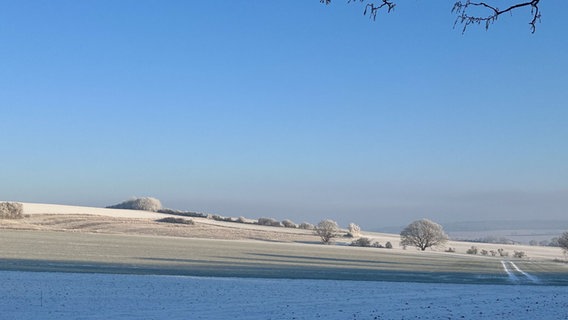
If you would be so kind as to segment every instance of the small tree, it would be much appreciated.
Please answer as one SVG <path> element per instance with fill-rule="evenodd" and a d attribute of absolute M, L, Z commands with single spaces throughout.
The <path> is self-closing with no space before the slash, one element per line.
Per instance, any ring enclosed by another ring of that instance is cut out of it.
<path fill-rule="evenodd" d="M 315 228 L 315 233 L 319 236 L 320 236 L 322 243 L 327 244 L 329 244 L 332 238 L 337 237 L 337 233 L 339 229 L 337 222 L 327 219 L 329 220 L 324 220 L 319 222 L 317 226 Z"/>
<path fill-rule="evenodd" d="M 350 223 L 348 227 L 348 231 L 350 236 L 355 238 L 360 236 L 360 233 L 361 229 L 358 225 L 354 223 Z"/>
<path fill-rule="evenodd" d="M 471 248 L 466 250 L 466 253 L 469 254 L 476 255 L 478 252 L 478 248 L 474 246 L 471 246 Z"/>
<path fill-rule="evenodd" d="M 427 219 L 423 219 L 415 221 L 410 224 L 400 233 L 401 239 L 401 245 L 405 246 L 410 245 L 414 246 L 423 251 L 430 247 L 443 245 L 448 239 L 448 237 L 443 230 L 442 226 L 434 222 Z"/>

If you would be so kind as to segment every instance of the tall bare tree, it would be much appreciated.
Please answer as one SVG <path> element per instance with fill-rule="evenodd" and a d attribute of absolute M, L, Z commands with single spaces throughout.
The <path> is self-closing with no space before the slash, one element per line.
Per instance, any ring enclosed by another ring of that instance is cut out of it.
<path fill-rule="evenodd" d="M 465 32 L 470 25 L 481 25 L 488 29 L 501 15 L 525 8 L 530 9 L 531 17 L 529 24 L 532 33 L 536 32 L 536 23 L 540 22 L 541 14 L 539 5 L 542 0 L 521 0 L 509 1 L 509 3 L 504 9 L 500 9 L 497 3 L 503 0 L 489 0 L 483 1 L 461 0 L 455 2 L 451 10 L 456 16 L 454 27 L 458 24 L 463 25 L 462 32 Z M 392 12 L 396 6 L 396 0 L 377 0 L 373 1 L 365 0 L 348 0 L 347 3 L 354 3 L 358 2 L 364 4 L 364 14 L 375 20 L 379 12 L 384 11 L 388 13 Z M 332 0 L 320 0 L 321 3 L 330 4 Z"/>
<path fill-rule="evenodd" d="M 401 239 L 401 245 L 408 246 L 408 245 L 416 247 L 423 251 L 427 248 L 443 245 L 448 239 L 448 237 L 443 230 L 442 226 L 428 219 L 416 220 L 410 224 L 400 233 Z"/>
<path fill-rule="evenodd" d="M 565 254 L 568 254 L 568 231 L 565 231 L 558 239 L 558 243 L 560 247 L 564 250 Z"/>

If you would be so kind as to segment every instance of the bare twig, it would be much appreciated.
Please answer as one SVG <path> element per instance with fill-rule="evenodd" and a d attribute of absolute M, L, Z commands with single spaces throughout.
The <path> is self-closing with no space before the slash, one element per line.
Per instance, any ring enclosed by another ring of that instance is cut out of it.
<path fill-rule="evenodd" d="M 364 14 L 365 16 L 368 12 L 369 13 L 369 17 L 376 21 L 377 12 L 383 8 L 386 8 L 388 14 L 389 13 L 394 9 L 396 5 L 394 2 L 387 0 L 381 0 L 381 2 L 378 6 L 373 3 L 367 3 L 365 6 Z M 356 0 L 350 0 L 347 2 L 354 2 L 358 0 Z M 364 2 L 364 0 L 360 0 L 360 2 Z"/>
<path fill-rule="evenodd" d="M 393 0 L 376 0 L 381 2 L 378 5 L 373 2 L 366 3 L 365 6 L 364 15 L 369 14 L 370 19 L 376 20 L 377 14 L 382 8 L 386 8 L 388 14 L 393 11 L 396 5 Z M 356 2 L 360 2 L 362 3 L 367 1 L 365 0 L 349 0 L 346 2 L 351 3 Z M 320 3 L 324 3 L 327 5 L 331 3 L 331 0 L 320 0 Z"/>

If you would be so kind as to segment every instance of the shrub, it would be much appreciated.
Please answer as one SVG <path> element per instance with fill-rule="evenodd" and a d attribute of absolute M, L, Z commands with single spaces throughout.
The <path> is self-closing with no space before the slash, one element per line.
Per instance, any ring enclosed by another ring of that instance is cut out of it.
<path fill-rule="evenodd" d="M 393 247 L 392 243 L 390 242 L 386 242 L 385 247 L 385 248 L 390 249 L 394 248 Z"/>
<path fill-rule="evenodd" d="M 522 259 L 522 258 L 526 257 L 526 253 L 523 251 L 514 251 L 513 257 Z"/>
<path fill-rule="evenodd" d="M 298 226 L 292 221 L 288 219 L 284 220 L 281 223 L 284 227 L 289 228 L 297 228 Z"/>
<path fill-rule="evenodd" d="M 503 257 L 508 257 L 509 255 L 510 254 L 506 251 L 503 251 L 505 250 L 501 248 L 497 250 L 500 256 Z"/>
<path fill-rule="evenodd" d="M 1 203 L 0 204 L 0 218 L 9 219 L 21 219 L 24 217 L 23 212 L 23 204 L 15 202 L 3 202 Z"/>
<path fill-rule="evenodd" d="M 377 248 L 384 248 L 384 246 L 379 243 L 381 242 L 376 241 L 372 243 L 372 247 Z"/>
<path fill-rule="evenodd" d="M 129 200 L 123 202 L 112 206 L 109 206 L 106 208 L 121 209 L 140 210 L 145 211 L 149 211 L 158 212 L 162 207 L 161 202 L 157 199 L 149 197 L 144 197 L 140 198 L 136 198 Z"/>
<path fill-rule="evenodd" d="M 220 215 L 214 214 L 213 215 L 209 215 L 208 218 L 216 221 L 229 222 L 236 222 L 230 217 L 225 217 Z"/>
<path fill-rule="evenodd" d="M 348 227 L 348 235 L 351 237 L 359 237 L 360 235 L 361 228 L 356 224 L 354 223 L 350 223 Z"/>
<path fill-rule="evenodd" d="M 514 242 L 516 241 L 504 237 L 488 236 L 486 237 L 480 238 L 473 240 L 474 242 L 483 243 L 503 244 L 515 244 L 518 242 Z"/>
<path fill-rule="evenodd" d="M 197 217 L 204 218 L 208 216 L 204 214 L 196 212 L 189 211 L 185 211 L 170 209 L 165 208 L 157 211 L 158 213 L 162 213 L 166 214 L 182 216 L 191 217 Z"/>
<path fill-rule="evenodd" d="M 260 225 L 278 227 L 282 227 L 282 224 L 278 221 L 272 218 L 259 218 L 257 224 Z"/>
<path fill-rule="evenodd" d="M 449 247 L 447 247 L 449 248 L 444 251 L 450 253 L 454 253 L 456 252 L 455 248 Z"/>
<path fill-rule="evenodd" d="M 477 247 L 473 246 L 465 252 L 468 254 L 472 254 L 475 255 L 479 252 L 478 251 Z"/>
<path fill-rule="evenodd" d="M 235 222 L 240 223 L 249 223 L 249 222 L 245 217 L 241 216 L 240 217 L 239 216 Z"/>
<path fill-rule="evenodd" d="M 316 227 L 312 224 L 307 222 L 304 222 L 299 225 L 300 230 L 301 229 L 308 230 L 314 230 L 315 228 Z"/>
<path fill-rule="evenodd" d="M 486 250 L 484 249 L 480 251 L 481 255 L 486 256 L 490 253 Z"/>
<path fill-rule="evenodd" d="M 156 222 L 171 223 L 177 224 L 181 224 L 194 225 L 194 221 L 190 219 L 179 218 L 173 217 L 167 217 L 163 218 L 156 220 Z"/>
<path fill-rule="evenodd" d="M 370 247 L 371 245 L 371 239 L 364 237 L 362 237 L 352 241 L 351 246 L 366 247 Z"/>
<path fill-rule="evenodd" d="M 497 255 L 497 251 L 493 250 L 490 250 L 491 257 L 492 256 L 496 256 Z"/>

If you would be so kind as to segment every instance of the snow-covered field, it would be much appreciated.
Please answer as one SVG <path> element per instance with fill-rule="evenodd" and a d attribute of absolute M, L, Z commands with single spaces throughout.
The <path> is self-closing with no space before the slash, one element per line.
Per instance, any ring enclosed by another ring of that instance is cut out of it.
<path fill-rule="evenodd" d="M 204 228 L 210 226 L 220 226 L 231 229 L 223 229 L 223 237 L 227 239 L 259 239 L 258 234 L 247 236 L 242 234 L 247 232 L 264 231 L 268 233 L 263 235 L 265 240 L 291 242 L 294 236 L 300 241 L 317 243 L 320 239 L 315 237 L 311 231 L 291 228 L 278 228 L 248 224 L 222 222 L 204 218 L 192 218 L 200 226 L 193 229 Z M 115 218 L 148 219 L 159 219 L 170 215 L 145 211 L 101 208 L 52 204 L 24 203 L 24 213 L 30 215 L 86 215 Z M 493 250 L 504 249 L 512 254 L 516 250 L 523 251 L 532 259 L 550 260 L 562 258 L 561 250 L 557 248 L 534 246 L 510 245 L 449 241 L 446 247 L 451 247 L 460 253 L 464 253 L 472 246 L 476 246 L 480 249 Z M 370 232 L 363 231 L 362 235 L 380 243 L 390 242 L 395 244 L 393 251 L 404 253 L 401 247 L 396 245 L 400 240 L 399 235 Z M 108 231 L 112 233 L 132 233 L 134 230 L 127 228 L 132 225 L 125 223 L 115 224 Z M 208 238 L 220 237 L 219 233 L 211 230 L 207 231 Z M 336 243 L 344 245 L 350 243 L 352 239 L 341 239 L 337 238 Z M 84 227 L 73 226 L 67 226 L 75 232 L 81 231 Z M 266 239 L 269 233 L 279 234 L 272 239 Z M 86 228 L 86 232 L 100 232 L 100 230 Z M 50 228 L 54 225 L 50 224 L 47 226 L 43 225 L 42 228 Z M 306 236 L 312 236 L 313 239 L 305 239 Z M 176 233 L 171 236 L 184 236 Z M 145 228 L 134 227 L 140 230 Z M 107 224 L 103 222 L 96 225 Z M 120 229 L 121 224 L 124 230 Z M 285 234 L 289 234 L 288 238 Z"/>
<path fill-rule="evenodd" d="M 136 275 L 5 271 L 0 271 L 0 319 L 346 319 L 568 319 L 568 299 L 565 286 L 554 286 L 566 283 L 566 265 L 551 262 L 561 253 L 555 248 L 497 245 L 509 251 L 524 250 L 530 259 L 503 259 L 464 254 L 473 243 L 451 242 L 447 244 L 460 252 L 450 254 L 442 250 L 422 252 L 395 247 L 391 250 L 314 245 L 318 240 L 310 231 L 221 222 L 196 218 L 193 226 L 161 225 L 152 220 L 165 215 L 150 212 L 26 203 L 23 208 L 29 219 L 3 221 L 3 249 L 0 255 L 5 270 L 26 270 L 88 272 L 114 266 L 122 272 L 141 273 Z M 140 274 L 156 272 L 157 268 L 176 274 L 243 276 L 248 278 L 218 278 L 148 275 Z M 399 235 L 364 233 L 375 240 L 397 242 Z M 312 280 L 303 279 L 373 279 L 382 281 Z M 476 244 L 481 249 L 497 249 L 488 244 Z M 204 239 L 196 239 L 201 229 L 208 234 Z M 97 221 L 80 215 L 97 216 Z M 283 279 L 257 279 L 263 276 Z"/>
<path fill-rule="evenodd" d="M 568 319 L 568 300 L 565 287 L 512 285 L 471 285 L 309 280 L 218 278 L 62 273 L 36 273 L 0 271 L 0 319 L 324 319 L 328 320 L 339 319 Z"/>

